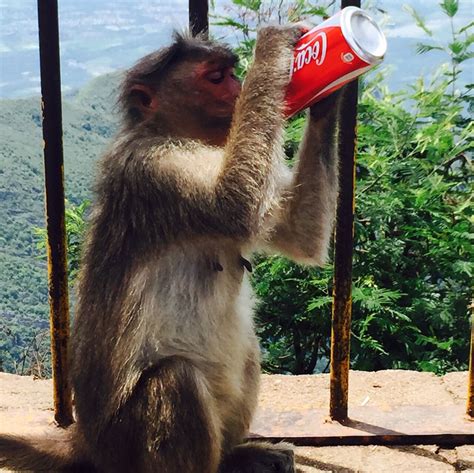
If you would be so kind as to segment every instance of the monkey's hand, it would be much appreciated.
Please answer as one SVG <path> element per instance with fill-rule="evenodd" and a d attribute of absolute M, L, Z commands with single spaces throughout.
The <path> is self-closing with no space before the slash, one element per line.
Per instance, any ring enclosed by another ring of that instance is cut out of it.
<path fill-rule="evenodd" d="M 293 51 L 295 45 L 301 36 L 304 34 L 305 30 L 301 24 L 286 26 L 270 26 L 262 28 L 258 31 L 255 52 L 255 63 L 260 70 L 262 68 L 272 74 L 278 74 L 285 83 L 286 86 L 290 79 L 290 70 L 294 55 Z"/>
<path fill-rule="evenodd" d="M 259 29 L 257 36 L 256 49 L 256 57 L 259 58 L 262 54 L 265 58 L 272 52 L 278 51 L 282 48 L 290 49 L 292 51 L 299 38 L 305 33 L 305 29 L 302 24 L 292 24 L 294 25 L 280 26 L 267 26 Z"/>

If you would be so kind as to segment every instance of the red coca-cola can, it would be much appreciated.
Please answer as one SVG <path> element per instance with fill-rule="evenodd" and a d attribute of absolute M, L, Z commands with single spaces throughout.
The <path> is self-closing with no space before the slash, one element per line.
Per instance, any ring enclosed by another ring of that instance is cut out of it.
<path fill-rule="evenodd" d="M 355 7 L 346 7 L 302 36 L 295 47 L 294 58 L 291 69 L 291 80 L 285 97 L 287 117 L 292 115 L 320 100 L 381 62 L 387 49 L 387 43 L 383 33 L 375 21 L 362 9 Z"/>

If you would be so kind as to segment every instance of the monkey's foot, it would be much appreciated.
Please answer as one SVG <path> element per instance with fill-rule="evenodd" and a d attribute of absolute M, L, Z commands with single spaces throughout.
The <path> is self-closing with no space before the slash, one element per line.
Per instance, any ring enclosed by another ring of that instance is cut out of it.
<path fill-rule="evenodd" d="M 248 443 L 237 447 L 227 456 L 221 466 L 219 473 L 295 473 L 295 468 L 293 445 L 283 443 L 275 445 L 264 443 Z"/>

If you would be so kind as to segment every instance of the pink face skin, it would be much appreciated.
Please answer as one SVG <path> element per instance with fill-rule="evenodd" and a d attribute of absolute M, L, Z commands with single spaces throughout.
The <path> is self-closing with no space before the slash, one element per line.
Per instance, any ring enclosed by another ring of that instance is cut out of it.
<path fill-rule="evenodd" d="M 210 62 L 208 63 L 201 63 L 197 65 L 194 71 L 194 97 L 196 104 L 202 106 L 208 116 L 218 118 L 223 118 L 232 117 L 236 101 L 241 92 L 241 83 L 235 75 L 235 68 L 231 66 L 224 66 L 220 64 Z"/>

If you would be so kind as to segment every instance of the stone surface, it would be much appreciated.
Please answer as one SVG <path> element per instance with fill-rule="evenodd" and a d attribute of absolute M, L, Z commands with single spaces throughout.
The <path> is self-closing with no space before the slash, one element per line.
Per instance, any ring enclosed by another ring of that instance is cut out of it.
<path fill-rule="evenodd" d="M 416 446 L 400 447 L 370 446 L 368 447 L 332 447 L 310 448 L 305 447 L 297 448 L 296 455 L 299 472 L 342 472 L 346 473 L 359 472 L 375 472 L 418 473 L 425 472 L 436 473 L 457 471 L 455 464 L 448 461 L 442 456 L 437 453 L 437 446 Z"/>
<path fill-rule="evenodd" d="M 474 472 L 474 446 L 466 445 L 451 449 L 429 446 L 301 447 L 295 448 L 299 473 L 333 472 L 402 473 Z M 438 406 L 465 405 L 466 399 L 467 373 L 450 373 L 441 378 L 429 373 L 396 370 L 373 372 L 350 372 L 349 405 L 386 408 L 396 406 Z M 0 433 L 33 434 L 54 430 L 51 380 L 41 380 L 0 373 Z M 329 402 L 329 374 L 309 376 L 295 376 L 263 375 L 259 405 L 285 412 L 327 407 Z"/>
<path fill-rule="evenodd" d="M 397 370 L 387 370 L 375 372 L 350 371 L 349 384 L 349 406 L 375 406 L 380 407 L 398 405 L 450 405 L 466 399 L 467 381 L 467 373 L 453 373 L 444 377 L 439 377 L 432 373 Z M 290 376 L 280 375 L 263 375 L 262 382 L 260 403 L 264 405 L 269 402 L 275 409 L 283 411 L 292 411 L 299 409 L 323 408 L 329 405 L 329 393 L 330 385 L 328 373 L 319 375 Z M 291 388 L 289 388 L 289 379 L 291 379 Z"/>
<path fill-rule="evenodd" d="M 444 375 L 441 379 L 445 388 L 450 394 L 458 402 L 467 402 L 467 382 L 466 373 L 462 372 L 452 372 Z"/>

